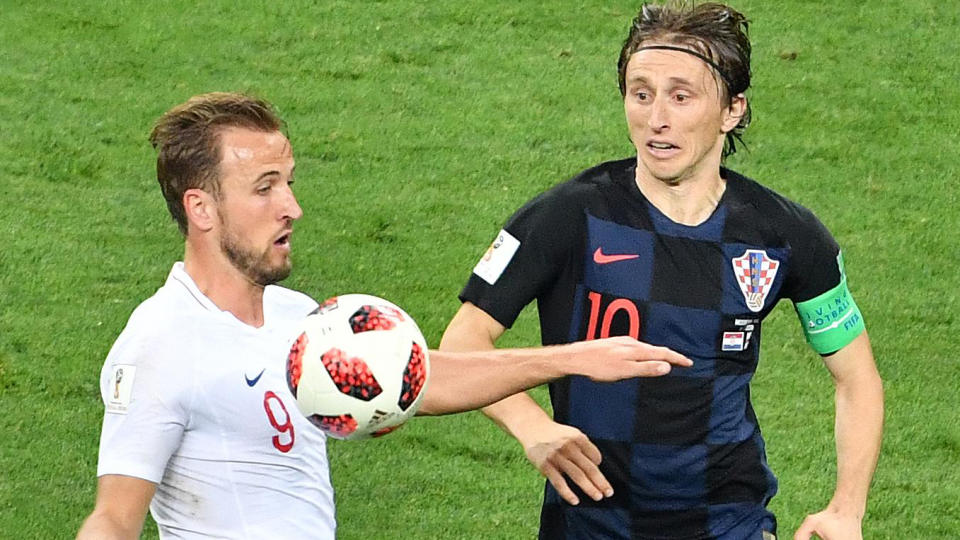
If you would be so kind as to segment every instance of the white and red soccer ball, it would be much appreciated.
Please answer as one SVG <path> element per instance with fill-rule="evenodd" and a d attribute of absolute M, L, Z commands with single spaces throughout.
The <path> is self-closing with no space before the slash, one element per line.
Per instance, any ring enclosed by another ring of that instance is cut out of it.
<path fill-rule="evenodd" d="M 423 398 L 429 375 L 429 361 L 426 341 L 413 319 L 399 307 L 384 299 L 365 294 L 348 294 L 328 299 L 303 322 L 302 331 L 290 349 L 287 364 L 287 382 L 301 412 L 314 424 L 331 436 L 340 439 L 359 439 L 383 435 L 395 429 L 415 414 Z"/>

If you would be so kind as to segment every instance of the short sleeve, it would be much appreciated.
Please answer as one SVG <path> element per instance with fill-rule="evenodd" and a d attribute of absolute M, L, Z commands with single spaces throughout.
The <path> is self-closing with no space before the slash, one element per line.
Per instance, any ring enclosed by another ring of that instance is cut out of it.
<path fill-rule="evenodd" d="M 793 260 L 788 296 L 792 299 L 807 341 L 815 351 L 824 355 L 833 353 L 847 345 L 865 329 L 863 318 L 849 290 L 841 251 L 837 243 L 823 224 L 810 211 L 805 211 L 801 234 L 791 240 Z"/>
<path fill-rule="evenodd" d="M 140 478 L 156 483 L 160 482 L 169 459 L 178 446 L 188 422 L 191 376 L 178 367 L 181 363 L 168 361 L 169 347 L 151 347 L 149 342 L 127 339 L 122 334 L 108 356 L 101 373 L 101 393 L 105 407 L 100 443 L 97 476 L 116 474 Z"/>
<path fill-rule="evenodd" d="M 583 237 L 583 214 L 575 205 L 567 203 L 556 188 L 533 199 L 512 216 L 497 235 L 474 269 L 460 296 L 461 301 L 473 303 L 506 327 L 511 327 L 524 307 L 540 295 L 553 282 Z"/>
<path fill-rule="evenodd" d="M 790 240 L 792 251 L 791 271 L 789 277 L 787 296 L 795 303 L 810 299 L 836 286 L 841 279 L 837 261 L 840 249 L 837 243 L 829 231 L 811 211 L 801 208 L 799 229 Z"/>

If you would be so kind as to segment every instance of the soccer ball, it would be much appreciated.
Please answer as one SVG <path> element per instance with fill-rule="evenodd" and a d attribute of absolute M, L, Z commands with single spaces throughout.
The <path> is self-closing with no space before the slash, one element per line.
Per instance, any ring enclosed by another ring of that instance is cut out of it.
<path fill-rule="evenodd" d="M 288 385 L 301 412 L 315 425 L 336 439 L 360 439 L 380 436 L 394 430 L 415 414 L 423 398 L 429 375 L 429 361 L 426 341 L 413 319 L 399 307 L 384 299 L 364 294 L 349 294 L 327 299 L 303 321 L 302 331 L 289 351 L 286 373 Z"/>

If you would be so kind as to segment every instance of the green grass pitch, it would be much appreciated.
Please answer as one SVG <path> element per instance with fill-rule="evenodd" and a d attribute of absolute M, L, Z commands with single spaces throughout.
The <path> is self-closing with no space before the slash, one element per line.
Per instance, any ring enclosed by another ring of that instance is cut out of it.
<path fill-rule="evenodd" d="M 320 298 L 349 291 L 376 294 L 395 301 L 416 317 L 433 345 L 459 305 L 455 294 L 505 218 L 531 196 L 599 161 L 632 155 L 615 78 L 616 55 L 639 3 L 622 1 L 424 2 L 405 0 L 259 3 L 213 2 L 18 2 L 0 1 L 0 491 L 0 538 L 70 538 L 93 506 L 101 406 L 97 386 L 102 360 L 133 308 L 160 285 L 183 246 L 159 195 L 146 136 L 155 117 L 195 93 L 217 90 L 251 91 L 276 103 L 288 123 L 298 162 L 297 192 L 306 214 L 294 239 L 295 271 L 286 284 Z M 960 68 L 960 5 L 936 0 L 732 1 L 751 18 L 754 55 L 753 124 L 731 166 L 814 209 L 842 244 L 852 290 L 866 318 L 887 393 L 886 437 L 865 520 L 866 538 L 947 538 L 960 536 L 960 338 L 960 249 Z M 341 538 L 533 538 L 543 484 L 516 444 L 479 413 L 418 420 L 381 441 L 330 444 Z M 782 304 L 769 321 L 753 396 L 781 491 L 771 504 L 787 539 L 805 516 L 828 502 L 834 482 L 832 383 L 817 357 L 805 346 L 792 308 Z M 509 346 L 538 343 L 534 313 L 528 310 L 505 340 Z M 148 521 L 145 537 L 156 537 L 155 526 Z"/>

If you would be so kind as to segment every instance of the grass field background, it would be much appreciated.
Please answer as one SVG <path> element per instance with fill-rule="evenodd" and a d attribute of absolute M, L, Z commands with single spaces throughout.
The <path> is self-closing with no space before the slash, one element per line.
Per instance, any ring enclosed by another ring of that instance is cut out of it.
<path fill-rule="evenodd" d="M 93 506 L 97 447 L 102 409 L 96 384 L 103 358 L 134 307 L 160 285 L 183 246 L 159 195 L 146 136 L 155 117 L 194 94 L 216 90 L 250 91 L 275 103 L 287 121 L 297 160 L 297 193 L 306 214 L 294 239 L 295 271 L 286 284 L 320 298 L 353 291 L 392 298 L 416 317 L 433 345 L 458 307 L 456 293 L 504 220 L 529 197 L 591 165 L 632 154 L 616 84 L 615 61 L 637 2 L 397 2 L 287 2 L 268 5 L 227 2 L 0 2 L 0 299 L 0 538 L 68 538 Z M 815 210 L 844 248 L 851 288 L 867 320 L 887 395 L 886 437 L 865 520 L 866 538 L 960 538 L 960 323 L 959 190 L 960 162 L 960 4 L 930 0 L 873 1 L 734 1 L 752 20 L 755 121 L 731 166 Z M 381 441 L 330 444 L 341 538 L 534 538 L 543 484 L 516 444 L 477 412 L 458 416 L 419 419 Z M 827 504 L 834 482 L 832 383 L 817 356 L 805 346 L 792 308 L 782 304 L 768 322 L 753 397 L 782 492 L 771 503 L 787 539 L 805 516 Z M 529 309 L 503 341 L 507 346 L 538 343 L 534 312 Z M 150 522 L 144 536 L 157 536 Z"/>

